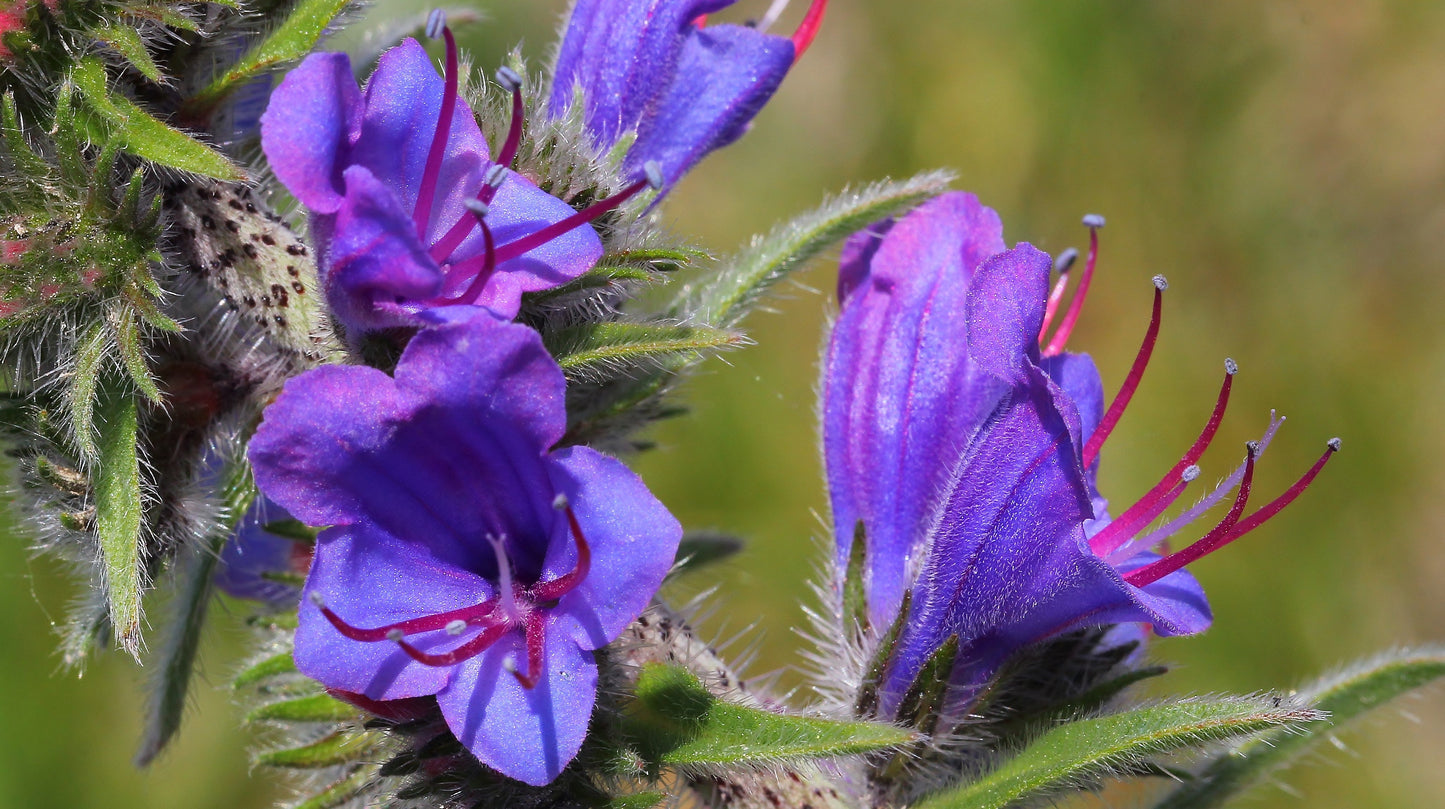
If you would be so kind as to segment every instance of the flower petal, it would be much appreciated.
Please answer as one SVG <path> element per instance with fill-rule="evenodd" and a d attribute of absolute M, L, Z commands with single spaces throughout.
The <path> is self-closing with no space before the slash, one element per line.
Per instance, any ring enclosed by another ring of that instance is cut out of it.
<path fill-rule="evenodd" d="M 309 56 L 287 75 L 273 93 L 261 121 L 262 148 L 276 176 L 302 204 L 314 212 L 326 214 L 337 210 L 345 193 L 342 171 L 349 162 L 346 158 L 360 125 L 362 100 L 347 55 L 338 53 L 318 53 Z"/>
<path fill-rule="evenodd" d="M 597 649 L 614 639 L 646 608 L 673 563 L 682 533 L 682 527 L 637 475 L 618 460 L 581 446 L 552 453 L 551 477 L 557 492 L 567 495 L 591 551 L 590 573 L 576 589 L 563 596 L 553 613 L 559 617 L 559 632 L 574 639 L 585 649 Z M 576 567 L 576 547 L 569 530 L 554 538 L 548 549 L 544 580 L 557 578 Z"/>
<path fill-rule="evenodd" d="M 905 589 L 905 578 L 939 506 L 942 486 L 985 418 L 995 409 L 1007 386 L 981 371 L 969 357 L 966 311 L 970 283 L 979 264 L 1004 247 L 998 216 L 969 194 L 948 194 L 924 205 L 895 224 L 874 250 L 861 241 L 850 244 L 850 254 L 867 266 L 847 272 L 849 290 L 833 330 L 822 381 L 824 450 L 840 564 L 845 564 L 857 521 L 864 521 L 868 546 L 868 599 L 874 624 L 890 623 Z"/>
<path fill-rule="evenodd" d="M 436 546 L 401 539 L 366 524 L 329 529 L 320 535 L 300 610 L 295 655 L 299 670 L 329 687 L 386 700 L 435 694 L 444 688 L 452 676 L 452 668 L 427 666 L 414 661 L 392 641 L 361 642 L 344 637 L 309 599 L 320 593 L 328 607 L 353 627 L 371 628 L 482 603 L 493 594 L 491 583 L 436 553 Z M 424 651 L 439 652 L 463 644 L 469 636 L 454 637 L 441 630 L 408 636 L 408 641 Z"/>
<path fill-rule="evenodd" d="M 968 308 L 968 350 L 980 366 L 995 375 L 1016 385 L 1031 385 L 1031 370 L 1039 359 L 1038 336 L 1041 328 L 1052 264 L 1050 256 L 1026 243 L 1020 243 L 1014 248 L 991 258 L 979 269 L 970 293 Z"/>
<path fill-rule="evenodd" d="M 444 274 L 417 238 L 409 214 L 400 207 L 391 189 L 363 166 L 351 166 L 345 170 L 346 194 L 330 226 L 331 237 L 326 249 L 322 280 L 329 301 L 342 321 L 372 328 L 408 325 L 411 321 L 406 315 L 378 308 L 377 304 L 431 298 L 440 292 Z"/>
<path fill-rule="evenodd" d="M 522 633 L 509 633 L 491 649 L 457 667 L 453 682 L 436 698 L 451 731 L 479 760 L 507 776 L 539 787 L 553 781 L 576 754 L 585 738 L 596 696 L 597 666 L 592 654 L 549 628 L 544 660 L 544 673 L 533 690 L 524 689 L 513 675 L 503 667 L 508 660 L 525 672 L 527 656 Z"/>
<path fill-rule="evenodd" d="M 445 82 L 420 44 L 410 38 L 383 54 L 365 89 L 365 113 L 351 158 L 354 163 L 367 167 L 395 196 L 410 223 L 441 110 Z M 467 103 L 458 96 L 437 187 L 438 191 L 425 241 L 429 245 L 463 217 L 470 216 L 463 204 L 481 188 L 483 174 L 489 165 L 488 146 Z"/>

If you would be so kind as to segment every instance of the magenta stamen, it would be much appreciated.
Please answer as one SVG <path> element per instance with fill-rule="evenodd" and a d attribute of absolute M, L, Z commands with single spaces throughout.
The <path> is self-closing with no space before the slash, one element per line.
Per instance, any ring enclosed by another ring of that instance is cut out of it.
<path fill-rule="evenodd" d="M 1104 416 L 1087 442 L 1083 452 L 1083 467 L 1089 468 L 1098 457 L 1101 448 L 1122 416 L 1137 388 L 1146 369 L 1157 341 L 1162 316 L 1162 293 L 1168 287 L 1162 276 L 1154 276 L 1155 289 L 1151 320 L 1142 344 L 1123 384 Z"/>
<path fill-rule="evenodd" d="M 394 641 L 412 659 L 427 666 L 438 667 L 452 666 L 476 656 L 492 646 L 510 630 L 510 626 L 502 625 L 488 628 L 460 646 L 448 652 L 437 654 L 423 652 L 403 639 L 398 638 Z"/>
<path fill-rule="evenodd" d="M 479 604 L 433 615 L 428 615 L 375 628 L 362 628 L 351 625 L 324 604 L 318 604 L 320 611 L 341 634 L 350 639 L 362 642 L 377 642 L 389 639 L 390 634 L 397 631 L 407 635 L 443 629 L 454 620 L 461 620 L 470 625 L 495 625 L 492 616 L 498 602 L 493 598 Z"/>
<path fill-rule="evenodd" d="M 444 156 L 449 137 L 458 94 L 458 54 L 454 37 L 449 27 L 443 24 L 441 27 L 446 46 L 446 62 L 444 76 L 444 91 L 440 113 L 420 185 L 414 213 L 414 224 L 418 234 L 425 240 Z"/>
<path fill-rule="evenodd" d="M 794 64 L 800 59 L 812 43 L 821 25 L 827 5 L 827 0 L 812 0 L 810 5 L 803 19 L 791 38 L 795 49 Z"/>
<path fill-rule="evenodd" d="M 499 80 L 504 81 L 506 86 L 510 88 L 512 97 L 512 109 L 508 135 L 498 155 L 496 163 L 508 167 L 512 165 L 518 151 L 522 135 L 524 118 L 524 109 L 520 78 L 506 67 L 497 73 Z M 480 197 L 483 203 L 490 203 L 496 189 L 491 186 L 485 186 Z"/>
<path fill-rule="evenodd" d="M 1169 489 L 1186 468 L 1195 464 L 1209 446 L 1221 423 L 1227 406 L 1234 374 L 1238 370 L 1232 361 L 1226 361 L 1226 377 L 1220 391 L 1213 411 L 1203 431 L 1179 462 L 1142 498 L 1097 534 L 1089 540 L 1091 549 L 1102 558 L 1110 555 L 1127 541 L 1148 522 L 1142 518 L 1160 498 L 1166 496 Z"/>
<path fill-rule="evenodd" d="M 1247 502 L 1252 486 L 1252 481 L 1259 445 L 1251 444 L 1248 451 L 1246 469 L 1234 502 L 1226 516 L 1200 540 L 1181 550 L 1124 575 L 1124 580 L 1133 586 L 1144 587 L 1172 573 L 1222 547 L 1238 536 L 1231 535 Z"/>
<path fill-rule="evenodd" d="M 573 510 L 567 506 L 565 514 L 577 548 L 577 561 L 573 570 L 549 582 L 536 584 L 531 590 L 531 596 L 538 601 L 549 601 L 557 599 L 576 588 L 586 577 L 590 570 L 591 557 L 590 548 Z"/>
<path fill-rule="evenodd" d="M 1209 495 L 1202 499 L 1194 506 L 1162 527 L 1142 538 L 1139 543 L 1141 548 L 1151 549 L 1197 519 L 1214 506 L 1230 491 L 1240 483 L 1248 464 L 1248 459 L 1237 466 Z M 1261 457 L 1284 421 L 1283 417 L 1277 418 L 1272 410 L 1269 426 L 1258 442 L 1259 449 L 1256 458 Z"/>
<path fill-rule="evenodd" d="M 1099 247 L 1098 227 L 1090 227 L 1090 246 L 1081 280 L 1059 329 L 1043 352 L 1043 356 L 1053 356 L 1062 352 L 1081 314 L 1090 286 L 1096 265 Z"/>
<path fill-rule="evenodd" d="M 1293 485 L 1277 498 L 1237 524 L 1230 539 L 1231 541 L 1257 528 L 1295 500 L 1313 481 L 1334 453 L 1340 449 L 1340 440 L 1336 438 L 1328 442 L 1326 450 L 1310 469 Z"/>
<path fill-rule="evenodd" d="M 465 289 L 455 298 L 445 299 L 443 303 L 468 305 L 473 304 L 484 290 L 487 282 L 493 274 L 496 264 L 496 250 L 493 234 L 489 226 L 485 222 L 480 214 L 474 217 L 481 228 L 484 241 L 484 250 L 482 266 Z"/>
<path fill-rule="evenodd" d="M 621 205 L 630 198 L 645 189 L 653 186 L 650 179 L 637 180 L 617 194 L 597 202 L 562 220 L 497 248 L 492 261 L 497 265 L 524 254 L 576 228 L 587 224 Z M 459 262 L 453 265 L 453 271 L 463 274 L 479 269 L 487 260 L 485 256 Z"/>
<path fill-rule="evenodd" d="M 1062 273 L 1052 289 L 1047 301 L 1042 323 L 1037 340 L 1042 347 L 1049 329 L 1057 312 L 1060 303 L 1068 285 L 1069 275 L 1066 273 Z"/>
<path fill-rule="evenodd" d="M 525 625 L 528 673 L 524 675 L 513 666 L 508 666 L 509 670 L 524 689 L 530 690 L 535 687 L 541 676 L 544 664 L 545 642 L 545 622 L 540 612 L 535 612 L 528 616 Z"/>

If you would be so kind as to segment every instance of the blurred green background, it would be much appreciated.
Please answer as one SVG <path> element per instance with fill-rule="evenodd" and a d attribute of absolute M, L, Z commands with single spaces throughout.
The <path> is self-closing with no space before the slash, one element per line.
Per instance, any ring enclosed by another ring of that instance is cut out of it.
<path fill-rule="evenodd" d="M 1342 661 L 1387 647 L 1445 638 L 1445 411 L 1445 251 L 1445 3 L 1366 0 L 1255 2 L 1024 0 L 1009 2 L 835 0 L 818 41 L 741 143 L 706 160 L 663 209 L 677 230 L 720 253 L 846 184 L 945 165 L 1003 216 L 1009 240 L 1027 240 L 1053 252 L 1086 241 L 1078 218 L 1087 211 L 1107 215 L 1101 271 L 1072 348 L 1092 352 L 1112 389 L 1130 363 L 1147 320 L 1151 274 L 1163 271 L 1171 281 L 1162 339 L 1141 391 L 1104 454 L 1102 490 L 1122 504 L 1151 485 L 1195 435 L 1212 401 L 1223 357 L 1235 357 L 1243 368 L 1217 452 L 1206 457 L 1205 475 L 1222 474 L 1277 407 L 1290 419 L 1259 472 L 1261 492 L 1279 491 L 1314 459 L 1329 436 L 1343 435 L 1346 449 L 1299 504 L 1245 541 L 1193 567 L 1214 599 L 1216 626 L 1202 637 L 1159 642 L 1153 653 L 1178 668 L 1155 686 L 1162 692 L 1249 691 L 1285 687 Z M 684 390 L 694 413 L 654 431 L 660 447 L 636 465 L 687 526 L 725 529 L 748 537 L 750 550 L 725 569 L 709 628 L 730 634 L 754 623 L 764 634 L 754 672 L 783 669 L 783 682 L 794 683 L 803 583 L 817 559 L 826 504 L 815 443 L 814 386 L 835 269 L 821 260 L 748 323 L 758 344 L 712 364 Z M 18 536 L 1 544 L 0 807 L 262 807 L 275 788 L 249 778 L 238 714 L 222 687 L 242 648 L 239 610 L 218 609 L 195 708 L 178 744 L 147 773 L 132 770 L 144 674 L 114 654 L 100 660 L 79 680 L 59 670 L 51 624 L 74 591 L 51 563 L 30 560 Z M 1438 691 L 1390 709 L 1245 803 L 1257 807 L 1435 807 L 1445 804 L 1445 702 Z M 520 35 L 534 64 L 546 59 L 561 1 L 487 5 L 487 20 L 465 32 L 476 61 L 491 66 Z M 764 0 L 745 0 L 741 14 L 761 14 Z"/>

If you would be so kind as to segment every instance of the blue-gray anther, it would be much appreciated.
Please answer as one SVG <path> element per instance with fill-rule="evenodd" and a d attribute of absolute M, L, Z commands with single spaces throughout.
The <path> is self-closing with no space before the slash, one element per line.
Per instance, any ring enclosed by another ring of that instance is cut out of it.
<path fill-rule="evenodd" d="M 1076 261 L 1079 255 L 1079 251 L 1077 249 L 1070 247 L 1058 254 L 1055 258 L 1053 264 L 1053 270 L 1061 274 L 1067 273 Z"/>
<path fill-rule="evenodd" d="M 1238 371 L 1238 364 L 1231 358 L 1226 358 L 1225 365 L 1226 373 L 1231 376 L 1235 375 Z"/>
<path fill-rule="evenodd" d="M 1196 465 L 1190 465 L 1183 470 L 1181 477 L 1184 482 L 1191 482 L 1199 477 L 1201 470 L 1200 466 Z"/>
<path fill-rule="evenodd" d="M 495 77 L 499 85 L 511 93 L 516 93 L 521 89 L 522 83 L 522 78 L 516 71 L 506 66 L 501 66 L 496 72 Z"/>
<path fill-rule="evenodd" d="M 657 161 L 647 161 L 643 167 L 646 180 L 649 186 L 654 190 L 660 190 L 663 184 L 663 177 L 660 165 Z"/>
<path fill-rule="evenodd" d="M 500 164 L 493 164 L 487 171 L 484 176 L 484 180 L 485 184 L 494 188 L 499 188 L 505 179 L 507 168 Z"/>
<path fill-rule="evenodd" d="M 1105 226 L 1105 219 L 1102 215 L 1094 214 L 1086 214 L 1082 220 L 1082 224 L 1091 229 L 1097 229 Z"/>
<path fill-rule="evenodd" d="M 1154 286 L 1161 292 L 1167 290 L 1168 286 L 1168 280 L 1161 274 L 1153 276 L 1152 281 Z"/>
<path fill-rule="evenodd" d="M 431 11 L 428 17 L 425 32 L 426 36 L 431 39 L 437 39 L 441 38 L 446 27 L 446 12 L 440 8 L 436 8 Z"/>
<path fill-rule="evenodd" d="M 1327 442 L 1328 447 L 1333 451 L 1339 451 L 1341 447 L 1342 443 L 1341 439 L 1338 437 L 1334 437 Z"/>
<path fill-rule="evenodd" d="M 1252 458 L 1258 457 L 1261 447 L 1260 443 L 1257 441 L 1250 441 L 1246 443 L 1247 455 Z"/>
<path fill-rule="evenodd" d="M 488 206 L 480 200 L 475 198 L 465 200 L 464 207 L 476 217 L 480 220 L 486 216 L 489 210 Z"/>

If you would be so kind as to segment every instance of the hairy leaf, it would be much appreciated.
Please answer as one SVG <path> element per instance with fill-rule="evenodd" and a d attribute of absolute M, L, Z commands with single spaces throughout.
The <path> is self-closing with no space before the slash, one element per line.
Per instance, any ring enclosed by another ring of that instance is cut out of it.
<path fill-rule="evenodd" d="M 301 58 L 312 50 L 330 25 L 351 0 L 300 0 L 289 12 L 284 21 L 225 71 L 214 79 L 186 104 L 192 111 L 202 111 L 210 109 L 242 85 L 280 64 Z"/>
<path fill-rule="evenodd" d="M 379 746 L 379 740 L 374 734 L 337 731 L 327 735 L 313 743 L 297 747 L 263 752 L 257 758 L 257 762 L 262 765 L 285 768 L 314 769 L 367 760 L 376 752 Z"/>
<path fill-rule="evenodd" d="M 737 537 L 713 532 L 701 531 L 691 531 L 685 533 L 678 547 L 673 568 L 669 573 L 669 578 L 695 571 L 715 563 L 731 558 L 744 548 L 744 541 Z"/>
<path fill-rule="evenodd" d="M 1232 798 L 1267 779 L 1270 774 L 1292 763 L 1310 747 L 1322 741 L 1334 739 L 1336 732 L 1364 713 L 1380 707 L 1399 696 L 1445 677 L 1445 646 L 1430 646 L 1386 653 L 1357 664 L 1300 689 L 1300 697 L 1315 703 L 1318 708 L 1329 713 L 1329 721 L 1291 731 L 1275 731 L 1246 740 L 1215 755 L 1194 779 L 1180 787 L 1158 804 L 1159 809 L 1204 809 L 1223 806 Z"/>
<path fill-rule="evenodd" d="M 870 224 L 900 214 L 945 191 L 952 177 L 947 172 L 930 172 L 902 181 L 881 181 L 857 191 L 845 191 L 824 202 L 820 207 L 778 227 L 729 260 L 694 287 L 686 289 L 672 307 L 673 314 L 683 319 L 723 327 L 735 326 L 751 309 L 766 290 L 828 248 Z"/>
<path fill-rule="evenodd" d="M 159 67 L 155 62 L 136 28 L 123 24 L 110 24 L 92 31 L 92 36 L 97 40 L 105 43 L 118 53 L 147 78 L 153 82 L 161 83 L 164 78 Z"/>
<path fill-rule="evenodd" d="M 247 714 L 246 721 L 311 722 L 340 722 L 355 718 L 359 715 L 356 708 L 326 694 L 315 694 L 307 696 L 267 704 L 253 710 Z"/>
<path fill-rule="evenodd" d="M 585 323 L 551 332 L 545 337 L 549 349 L 565 372 L 584 373 L 618 367 L 629 367 L 679 356 L 688 356 L 738 345 L 744 338 L 736 332 L 703 327 L 666 324 L 626 322 Z"/>
<path fill-rule="evenodd" d="M 112 391 L 105 397 L 99 434 L 98 463 L 94 471 L 96 510 L 96 527 L 104 569 L 110 616 L 116 639 L 124 650 L 138 658 L 140 649 L 141 596 L 143 569 L 143 545 L 141 535 L 143 507 L 137 438 L 137 403 L 134 397 L 120 391 Z"/>
<path fill-rule="evenodd" d="M 622 730 L 645 760 L 660 765 L 699 767 L 723 767 L 845 755 L 889 749 L 916 739 L 916 734 L 890 725 L 866 722 L 848 722 L 784 714 L 725 702 L 713 696 L 690 671 L 673 665 L 647 664 L 638 680 L 635 701 L 628 707 Z"/>
<path fill-rule="evenodd" d="M 1219 741 L 1322 719 L 1323 714 L 1286 699 L 1256 698 L 1197 699 L 1154 705 L 1108 716 L 1065 723 L 1043 734 L 1031 745 L 996 769 L 960 788 L 937 794 L 917 804 L 920 809 L 1000 809 L 1047 796 L 1139 763 L 1150 756 L 1197 747 Z"/>

